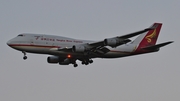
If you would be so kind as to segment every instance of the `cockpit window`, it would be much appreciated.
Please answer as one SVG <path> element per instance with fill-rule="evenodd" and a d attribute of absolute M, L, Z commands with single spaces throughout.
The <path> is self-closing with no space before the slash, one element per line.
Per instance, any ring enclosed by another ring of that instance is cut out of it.
<path fill-rule="evenodd" d="M 19 34 L 18 36 L 23 36 L 23 34 Z"/>

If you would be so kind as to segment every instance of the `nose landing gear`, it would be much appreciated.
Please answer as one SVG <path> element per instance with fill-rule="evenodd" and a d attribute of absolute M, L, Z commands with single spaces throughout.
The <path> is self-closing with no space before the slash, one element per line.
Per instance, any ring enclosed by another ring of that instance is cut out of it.
<path fill-rule="evenodd" d="M 24 54 L 23 59 L 26 60 L 27 59 L 26 52 L 24 51 L 21 52 Z"/>

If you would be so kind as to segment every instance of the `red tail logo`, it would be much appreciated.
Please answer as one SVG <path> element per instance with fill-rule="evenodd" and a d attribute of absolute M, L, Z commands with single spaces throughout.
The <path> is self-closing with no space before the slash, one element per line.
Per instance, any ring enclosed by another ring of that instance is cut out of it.
<path fill-rule="evenodd" d="M 152 38 L 153 40 L 156 36 L 156 28 L 153 33 L 145 37 L 146 38 L 148 43 L 151 43 L 152 42 Z"/>
<path fill-rule="evenodd" d="M 136 50 L 137 51 L 141 50 L 141 48 L 149 46 L 155 45 L 159 35 L 159 33 L 161 29 L 162 23 L 155 23 L 152 25 L 157 27 L 156 28 L 147 32 L 147 34 L 146 32 L 143 38 L 142 38 Z"/>

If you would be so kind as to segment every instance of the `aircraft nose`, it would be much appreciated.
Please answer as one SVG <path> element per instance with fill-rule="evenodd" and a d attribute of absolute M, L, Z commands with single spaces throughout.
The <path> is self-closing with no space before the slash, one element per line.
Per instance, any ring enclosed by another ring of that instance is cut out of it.
<path fill-rule="evenodd" d="M 9 46 L 13 43 L 12 42 L 10 39 L 7 43 L 8 47 Z"/>

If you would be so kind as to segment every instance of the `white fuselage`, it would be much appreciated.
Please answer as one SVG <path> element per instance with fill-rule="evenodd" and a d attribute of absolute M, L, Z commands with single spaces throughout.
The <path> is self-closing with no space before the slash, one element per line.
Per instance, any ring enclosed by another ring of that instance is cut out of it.
<path fill-rule="evenodd" d="M 44 54 L 56 55 L 61 56 L 65 56 L 68 54 L 70 54 L 76 56 L 81 56 L 84 54 L 80 53 L 76 53 L 71 51 L 52 51 L 52 49 L 57 48 L 61 49 L 66 48 L 70 48 L 74 45 L 81 45 L 94 42 L 95 41 L 82 40 L 74 39 L 65 37 L 49 35 L 37 34 L 21 34 L 16 37 L 8 41 L 7 44 L 11 47 L 17 50 L 22 51 L 33 53 Z M 137 46 L 138 45 L 134 45 L 130 43 L 128 44 L 126 44 L 116 47 L 117 48 L 113 48 L 106 46 L 110 51 L 107 53 L 98 57 L 102 58 L 114 58 L 126 56 L 130 55 L 133 51 L 134 52 Z"/>
<path fill-rule="evenodd" d="M 93 63 L 92 57 L 93 58 L 116 58 L 135 55 L 148 53 L 155 52 L 159 51 L 160 47 L 162 47 L 171 43 L 173 42 L 171 41 L 159 44 L 156 44 L 158 37 L 162 24 L 163 23 L 154 23 L 151 27 L 135 32 L 124 35 L 105 39 L 100 41 L 96 41 L 82 40 L 64 37 L 51 35 L 37 34 L 28 34 L 26 33 L 20 34 L 16 37 L 8 41 L 7 44 L 11 47 L 22 52 L 24 55 L 23 59 L 25 60 L 27 59 L 26 52 L 40 54 L 47 54 L 52 55 L 47 57 L 47 62 L 53 64 L 59 63 L 61 65 L 66 65 L 73 64 L 75 68 L 79 65 L 76 63 L 76 59 L 77 60 L 81 61 L 83 65 L 87 65 Z M 128 38 L 136 37 L 134 36 L 138 36 L 132 41 Z"/>

